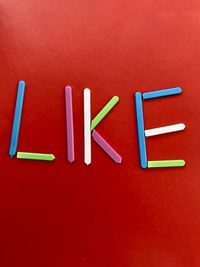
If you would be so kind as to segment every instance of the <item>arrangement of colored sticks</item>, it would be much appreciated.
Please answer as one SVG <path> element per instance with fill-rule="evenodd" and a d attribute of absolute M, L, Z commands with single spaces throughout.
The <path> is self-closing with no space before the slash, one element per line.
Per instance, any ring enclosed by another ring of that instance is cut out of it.
<path fill-rule="evenodd" d="M 173 167 L 182 167 L 185 165 L 185 161 L 181 159 L 179 160 L 169 160 L 149 161 L 147 160 L 146 143 L 145 137 L 148 137 L 163 134 L 180 131 L 185 129 L 185 125 L 182 123 L 167 126 L 151 129 L 145 130 L 144 128 L 143 105 L 143 100 L 147 100 L 151 99 L 156 98 L 180 94 L 182 91 L 180 87 L 176 87 L 178 88 L 173 88 L 155 91 L 145 93 L 141 94 L 140 92 L 135 93 L 136 111 L 137 122 L 138 136 L 138 140 L 140 156 L 140 164 L 142 168 L 150 168 Z"/>
<path fill-rule="evenodd" d="M 49 161 L 53 161 L 55 158 L 56 157 L 52 154 L 37 153 L 21 152 L 17 152 L 18 141 L 19 137 L 20 128 L 22 113 L 23 104 L 24 100 L 25 88 L 25 82 L 23 81 L 19 81 L 16 102 L 14 117 L 13 124 L 11 139 L 9 154 L 12 158 L 16 156 L 17 156 L 17 159 L 23 159 L 36 160 Z"/>
<path fill-rule="evenodd" d="M 84 161 L 88 166 L 91 162 L 91 135 L 94 140 L 111 158 L 114 162 L 118 163 L 122 163 L 122 158 L 108 143 L 94 128 L 95 128 L 118 102 L 119 98 L 115 96 L 108 102 L 96 116 L 91 122 L 91 96 L 90 91 L 87 87 L 84 91 Z M 21 152 L 17 152 L 20 128 L 24 98 L 25 90 L 25 81 L 19 81 L 16 102 L 13 124 L 10 147 L 9 156 L 13 157 L 17 156 L 17 159 L 41 160 L 44 161 L 53 161 L 56 157 L 52 154 L 39 153 Z M 68 161 L 72 163 L 75 159 L 74 138 L 73 108 L 72 95 L 72 89 L 70 86 L 66 86 L 65 89 L 66 116 L 67 136 L 67 151 Z"/>
<path fill-rule="evenodd" d="M 118 96 L 114 96 L 102 109 L 96 116 L 92 121 L 91 118 L 91 94 L 90 89 L 86 88 L 83 93 L 84 105 L 84 161 L 86 165 L 91 165 L 91 137 L 93 137 L 94 141 L 107 153 L 114 162 L 118 163 L 122 163 L 122 158 L 108 143 L 95 129 L 96 127 L 111 110 L 115 106 L 119 100 Z M 74 144 L 74 135 L 73 118 L 72 95 L 72 89 L 70 86 L 66 86 L 65 89 L 66 111 L 67 138 L 68 150 L 68 160 L 72 163 L 75 159 Z"/>
<path fill-rule="evenodd" d="M 117 103 L 119 101 L 119 97 L 118 96 L 114 96 L 102 109 L 91 122 L 91 116 L 90 89 L 86 88 L 84 91 L 84 161 L 88 166 L 91 162 L 91 130 L 92 132 L 92 136 L 94 140 L 116 163 L 120 163 L 122 162 L 122 158 L 108 143 L 96 130 L 94 130 L 96 127 L 111 110 Z"/>
<path fill-rule="evenodd" d="M 110 157 L 113 161 L 117 163 L 121 163 L 122 162 L 122 158 L 108 143 L 95 129 L 96 127 L 111 110 L 118 102 L 119 101 L 119 97 L 115 96 L 109 101 L 95 117 L 91 122 L 91 96 L 90 89 L 86 88 L 85 90 L 84 88 L 84 161 L 87 165 L 91 164 L 91 136 L 92 136 L 94 140 Z"/>
<path fill-rule="evenodd" d="M 185 160 L 169 160 L 149 161 L 147 160 L 146 145 L 146 137 L 180 131 L 185 129 L 185 125 L 182 123 L 151 129 L 145 130 L 144 126 L 143 107 L 143 100 L 146 100 L 161 97 L 179 94 L 183 91 L 179 87 L 167 89 L 144 93 L 137 92 L 135 95 L 137 127 L 138 133 L 138 140 L 140 156 L 140 164 L 142 168 L 178 167 L 181 167 L 185 165 Z M 93 139 L 106 153 L 115 163 L 122 163 L 122 158 L 115 150 L 95 129 L 104 118 L 114 107 L 119 101 L 119 97 L 117 96 L 112 97 L 109 101 L 92 120 L 91 117 L 91 94 L 90 89 L 86 88 L 83 93 L 84 107 L 84 161 L 86 165 L 91 165 L 91 139 Z M 53 161 L 55 158 L 54 154 L 22 152 L 17 152 L 18 143 L 22 113 L 25 90 L 25 82 L 19 80 L 13 124 L 9 155 L 13 157 L 17 156 L 18 159 L 40 160 L 45 161 Z M 72 97 L 72 88 L 66 85 L 65 90 L 66 118 L 67 144 L 67 157 L 69 162 L 71 163 L 75 161 L 74 134 L 73 104 Z"/>

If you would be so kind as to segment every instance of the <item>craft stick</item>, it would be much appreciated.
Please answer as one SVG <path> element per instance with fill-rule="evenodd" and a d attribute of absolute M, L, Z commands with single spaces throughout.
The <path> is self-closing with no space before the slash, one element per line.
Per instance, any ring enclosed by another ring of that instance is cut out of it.
<path fill-rule="evenodd" d="M 48 161 L 53 161 L 55 158 L 56 157 L 52 154 L 35 153 L 23 152 L 17 152 L 17 159 L 35 160 Z"/>
<path fill-rule="evenodd" d="M 73 116 L 73 112 L 72 95 L 72 89 L 70 86 L 66 86 L 65 89 L 65 96 L 66 112 L 66 116 L 67 134 L 67 145 L 68 161 L 72 163 L 75 159 L 74 142 L 74 131 Z"/>
<path fill-rule="evenodd" d="M 118 96 L 114 96 L 103 108 L 96 116 L 92 121 L 91 126 L 91 130 L 93 130 L 101 121 L 110 111 L 117 103 L 119 101 L 119 97 Z"/>
<path fill-rule="evenodd" d="M 93 138 L 100 147 L 112 158 L 114 162 L 119 163 L 123 162 L 122 161 L 122 157 L 114 150 L 100 134 L 95 130 L 93 130 L 92 136 Z"/>
<path fill-rule="evenodd" d="M 84 88 L 84 161 L 86 165 L 87 165 L 91 164 L 91 132 L 90 128 L 91 122 L 91 102 L 90 89 L 86 88 L 85 90 Z"/>
<path fill-rule="evenodd" d="M 148 168 L 155 168 L 170 167 L 181 167 L 185 166 L 185 161 L 183 160 L 162 160 L 160 161 L 148 161 Z"/>
<path fill-rule="evenodd" d="M 25 82 L 23 81 L 19 81 L 18 86 L 18 90 L 17 94 L 15 110 L 13 124 L 12 133 L 11 137 L 10 148 L 9 153 L 10 157 L 14 157 L 16 155 L 18 143 L 20 128 L 20 127 L 22 112 L 24 98 L 25 86 Z"/>
<path fill-rule="evenodd" d="M 144 124 L 143 109 L 142 100 L 142 96 L 140 92 L 138 92 L 135 94 L 136 110 L 137 127 L 138 135 L 138 139 L 140 158 L 140 164 L 142 168 L 147 168 L 147 161 L 146 146 L 144 128 Z"/>
<path fill-rule="evenodd" d="M 162 97 L 174 95 L 179 94 L 183 91 L 182 90 L 180 87 L 178 87 L 174 88 L 166 89 L 154 91 L 143 93 L 143 99 L 147 100 L 150 99 Z"/>
<path fill-rule="evenodd" d="M 145 136 L 148 137 L 158 135 L 169 133 L 180 131 L 185 129 L 185 124 L 181 123 L 180 124 L 176 124 L 167 126 L 161 127 L 145 130 Z"/>

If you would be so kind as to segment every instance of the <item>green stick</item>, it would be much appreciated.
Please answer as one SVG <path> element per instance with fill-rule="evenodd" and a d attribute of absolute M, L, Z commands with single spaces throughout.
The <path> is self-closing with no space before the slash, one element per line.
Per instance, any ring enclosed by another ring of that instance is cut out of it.
<path fill-rule="evenodd" d="M 91 124 L 91 130 L 93 130 L 101 121 L 109 112 L 116 104 L 119 100 L 119 97 L 118 96 L 114 96 L 103 108 L 96 116 L 92 121 Z"/>
<path fill-rule="evenodd" d="M 36 160 L 48 161 L 52 161 L 56 158 L 55 157 L 53 154 L 49 154 L 35 153 L 21 152 L 17 152 L 17 158 L 20 159 Z"/>
<path fill-rule="evenodd" d="M 185 161 L 183 160 L 162 160 L 160 161 L 148 161 L 148 168 L 155 168 L 170 167 L 181 167 L 185 166 Z"/>

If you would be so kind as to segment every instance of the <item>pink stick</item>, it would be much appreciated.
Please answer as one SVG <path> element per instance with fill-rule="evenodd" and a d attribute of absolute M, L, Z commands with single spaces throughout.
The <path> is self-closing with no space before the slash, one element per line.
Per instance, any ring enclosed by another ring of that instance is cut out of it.
<path fill-rule="evenodd" d="M 68 161 L 72 163 L 75 159 L 74 144 L 74 132 L 73 117 L 73 113 L 72 96 L 72 89 L 70 86 L 66 86 L 65 89 L 65 96 L 66 112 L 66 116 L 67 134 L 67 145 L 68 157 Z"/>
<path fill-rule="evenodd" d="M 122 157 L 107 143 L 105 139 L 102 138 L 100 134 L 97 133 L 97 131 L 93 130 L 92 136 L 93 138 L 106 153 L 117 163 L 121 163 L 122 161 Z"/>

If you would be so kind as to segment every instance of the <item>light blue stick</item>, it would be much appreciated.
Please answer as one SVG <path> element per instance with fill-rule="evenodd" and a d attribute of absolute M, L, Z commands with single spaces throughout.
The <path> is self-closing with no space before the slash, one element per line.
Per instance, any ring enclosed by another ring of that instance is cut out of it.
<path fill-rule="evenodd" d="M 142 100 L 142 96 L 140 92 L 138 92 L 135 94 L 136 110 L 137 123 L 138 139 L 139 148 L 140 158 L 140 164 L 142 168 L 147 168 L 147 163 L 146 146 L 145 138 L 144 125 L 143 109 Z"/>
<path fill-rule="evenodd" d="M 178 87 L 174 88 L 166 89 L 154 91 L 143 93 L 143 99 L 147 100 L 150 99 L 162 97 L 174 95 L 179 94 L 183 91 L 182 90 L 180 87 Z"/>
<path fill-rule="evenodd" d="M 10 147 L 9 155 L 12 157 L 13 157 L 16 155 L 18 142 L 20 127 L 20 126 L 22 111 L 24 97 L 25 87 L 25 82 L 23 81 L 19 81 L 18 87 L 18 91 L 17 96 L 15 109 L 13 125 L 12 132 Z"/>

